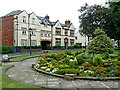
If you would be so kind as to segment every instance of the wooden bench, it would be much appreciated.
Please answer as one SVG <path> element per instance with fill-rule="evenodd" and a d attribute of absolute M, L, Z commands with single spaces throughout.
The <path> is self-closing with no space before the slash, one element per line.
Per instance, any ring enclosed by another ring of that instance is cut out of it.
<path fill-rule="evenodd" d="M 73 80 L 74 80 L 75 74 L 65 74 L 64 77 L 64 79 Z"/>

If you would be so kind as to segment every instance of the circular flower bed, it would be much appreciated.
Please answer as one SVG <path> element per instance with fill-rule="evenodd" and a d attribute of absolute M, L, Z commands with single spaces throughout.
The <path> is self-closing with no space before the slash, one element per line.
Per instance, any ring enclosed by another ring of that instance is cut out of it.
<path fill-rule="evenodd" d="M 120 75 L 120 59 L 119 55 L 111 54 L 107 53 L 103 54 L 91 55 L 86 52 L 88 51 L 82 50 L 78 51 L 70 52 L 72 51 L 59 52 L 55 54 L 50 54 L 49 56 L 46 52 L 44 56 L 39 56 L 39 58 L 36 64 L 35 65 L 36 68 L 50 73 L 57 74 L 62 74 L 60 75 L 69 74 L 75 74 L 76 76 L 89 77 L 119 77 Z"/>

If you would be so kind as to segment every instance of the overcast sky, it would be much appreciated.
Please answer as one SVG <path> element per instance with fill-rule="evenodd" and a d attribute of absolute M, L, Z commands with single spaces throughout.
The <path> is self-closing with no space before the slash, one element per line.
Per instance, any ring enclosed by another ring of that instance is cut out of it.
<path fill-rule="evenodd" d="M 8 13 L 15 10 L 25 10 L 29 13 L 33 12 L 37 15 L 39 16 L 43 16 L 44 17 L 47 13 L 50 17 L 50 21 L 54 21 L 58 20 L 62 23 L 64 23 L 66 19 L 69 19 L 73 24 L 78 31 L 79 23 L 78 15 L 79 17 L 80 13 L 78 11 L 79 8 L 80 10 L 80 7 L 86 3 L 90 4 L 88 5 L 98 4 L 102 4 L 104 5 L 107 0 L 1 0 L 0 11 L 0 16 L 3 16 Z"/>

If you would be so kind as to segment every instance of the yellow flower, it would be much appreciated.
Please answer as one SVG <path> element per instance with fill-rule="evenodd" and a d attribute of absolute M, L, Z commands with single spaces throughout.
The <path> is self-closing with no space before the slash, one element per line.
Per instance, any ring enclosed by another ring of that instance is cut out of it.
<path fill-rule="evenodd" d="M 40 63 L 40 61 L 37 62 Z"/>
<path fill-rule="evenodd" d="M 104 62 L 105 62 L 105 60 L 101 60 Z"/>

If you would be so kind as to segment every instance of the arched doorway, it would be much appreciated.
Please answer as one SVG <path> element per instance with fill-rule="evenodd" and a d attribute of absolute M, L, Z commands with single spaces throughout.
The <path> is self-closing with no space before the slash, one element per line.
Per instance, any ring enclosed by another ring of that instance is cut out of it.
<path fill-rule="evenodd" d="M 50 47 L 51 45 L 51 41 L 49 40 L 41 40 L 41 42 L 42 50 L 46 50 L 47 48 L 45 47 Z"/>
<path fill-rule="evenodd" d="M 65 38 L 64 41 L 65 49 L 69 48 L 68 47 L 68 38 Z"/>

